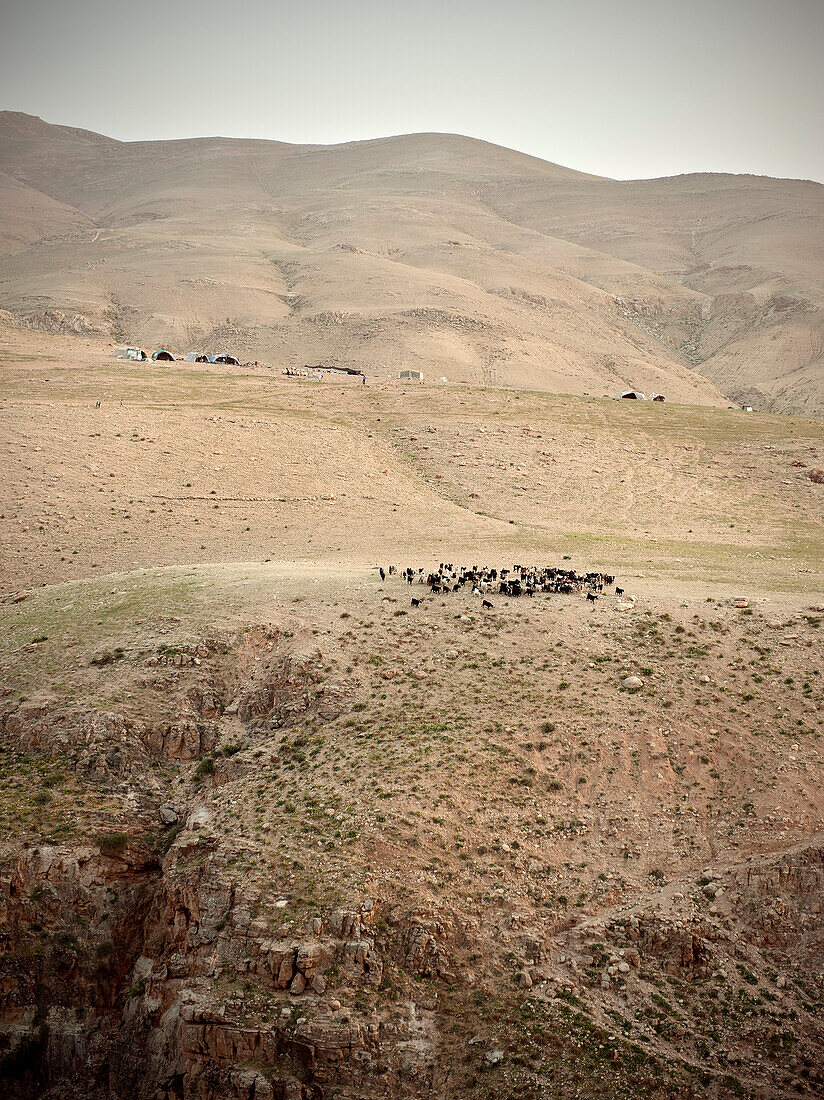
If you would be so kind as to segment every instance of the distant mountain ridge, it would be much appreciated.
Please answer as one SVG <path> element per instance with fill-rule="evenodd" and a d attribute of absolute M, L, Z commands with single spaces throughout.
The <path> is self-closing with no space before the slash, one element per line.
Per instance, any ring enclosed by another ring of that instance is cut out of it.
<path fill-rule="evenodd" d="M 351 365 L 379 375 L 407 368 L 482 384 L 510 384 L 560 392 L 612 393 L 628 385 L 696 403 L 720 403 L 726 397 L 776 411 L 824 416 L 824 185 L 763 177 L 702 174 L 638 181 L 612 181 L 459 135 L 416 134 L 329 146 L 299 146 L 255 139 L 210 138 L 128 143 L 10 111 L 0 116 L 0 305 L 25 326 L 86 332 L 178 350 L 224 349 L 280 367 L 322 362 Z"/>

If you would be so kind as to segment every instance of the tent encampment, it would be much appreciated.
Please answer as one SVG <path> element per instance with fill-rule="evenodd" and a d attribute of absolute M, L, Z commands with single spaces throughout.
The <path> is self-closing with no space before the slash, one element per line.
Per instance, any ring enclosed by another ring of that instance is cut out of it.
<path fill-rule="evenodd" d="M 214 356 L 210 357 L 209 362 L 214 364 L 235 365 L 240 365 L 238 359 L 232 355 L 224 354 Z"/>
<path fill-rule="evenodd" d="M 146 352 L 141 349 L 132 347 L 121 347 L 115 354 L 115 358 L 122 359 L 143 361 L 149 358 Z"/>
<path fill-rule="evenodd" d="M 174 356 L 166 350 L 162 349 L 157 349 L 151 356 L 152 360 L 159 361 L 174 361 Z"/>
<path fill-rule="evenodd" d="M 189 352 L 185 357 L 185 361 L 188 362 L 205 363 L 209 362 L 209 357 L 203 353 Z"/>
<path fill-rule="evenodd" d="M 415 370 L 401 370 L 398 377 L 402 380 L 410 380 L 422 382 L 423 380 L 423 376 L 422 372 Z"/>
<path fill-rule="evenodd" d="M 623 399 L 646 400 L 645 396 L 642 392 L 635 390 L 627 390 L 617 394 L 615 399 Z"/>

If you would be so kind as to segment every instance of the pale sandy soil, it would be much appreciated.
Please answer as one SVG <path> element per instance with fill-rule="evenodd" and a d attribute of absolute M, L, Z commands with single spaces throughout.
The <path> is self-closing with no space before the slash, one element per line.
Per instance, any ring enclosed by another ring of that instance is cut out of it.
<path fill-rule="evenodd" d="M 233 561 L 335 562 L 346 566 L 449 560 L 573 561 L 574 565 L 643 574 L 645 582 L 721 584 L 725 590 L 818 591 L 822 590 L 822 488 L 805 476 L 824 460 L 824 433 L 820 422 L 685 406 L 624 403 L 471 387 L 405 385 L 397 382 L 306 381 L 261 371 L 127 364 L 114 360 L 105 345 L 5 329 L 0 387 L 4 470 L 0 491 L 4 591 L 144 566 Z"/>

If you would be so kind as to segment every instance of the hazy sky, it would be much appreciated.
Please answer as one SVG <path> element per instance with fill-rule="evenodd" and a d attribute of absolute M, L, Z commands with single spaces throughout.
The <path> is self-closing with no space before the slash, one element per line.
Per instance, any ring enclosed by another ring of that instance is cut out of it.
<path fill-rule="evenodd" d="M 824 179 L 824 0 L 441 0 L 199 0 L 0 0 L 0 108 L 26 111 L 53 122 L 90 128 L 124 140 L 215 135 L 273 138 L 296 143 L 329 143 L 419 131 L 459 132 L 492 141 L 585 171 L 627 179 L 706 170 Z"/>

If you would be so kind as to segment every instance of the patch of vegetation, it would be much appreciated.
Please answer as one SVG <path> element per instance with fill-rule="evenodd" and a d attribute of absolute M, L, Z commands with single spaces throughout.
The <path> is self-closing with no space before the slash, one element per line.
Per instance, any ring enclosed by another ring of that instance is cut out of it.
<path fill-rule="evenodd" d="M 122 647 L 118 647 L 113 650 L 103 652 L 90 659 L 90 664 L 97 667 L 103 667 L 120 660 L 125 657 L 125 652 Z"/>
<path fill-rule="evenodd" d="M 101 853 L 105 855 L 116 855 L 124 851 L 128 844 L 130 839 L 127 833 L 123 832 L 107 832 L 99 834 L 96 838 L 96 841 Z"/>

